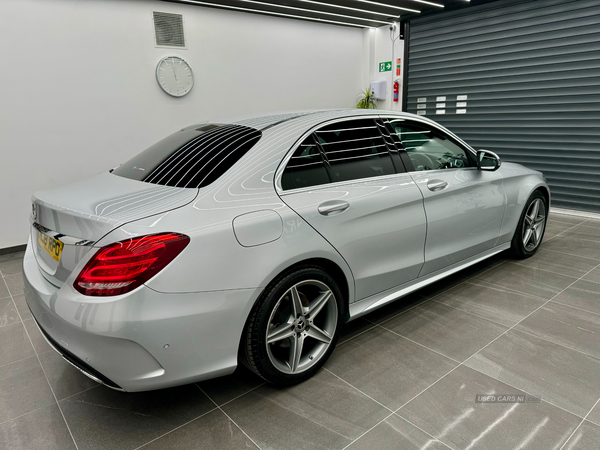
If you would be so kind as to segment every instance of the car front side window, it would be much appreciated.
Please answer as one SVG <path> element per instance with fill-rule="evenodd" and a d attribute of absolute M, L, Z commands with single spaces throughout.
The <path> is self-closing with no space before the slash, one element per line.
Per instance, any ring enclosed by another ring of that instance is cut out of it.
<path fill-rule="evenodd" d="M 395 132 L 409 156 L 416 171 L 447 169 L 452 169 L 470 167 L 475 167 L 466 150 L 453 141 L 447 136 L 438 130 L 425 125 L 409 123 L 402 121 L 392 121 L 392 126 Z"/>

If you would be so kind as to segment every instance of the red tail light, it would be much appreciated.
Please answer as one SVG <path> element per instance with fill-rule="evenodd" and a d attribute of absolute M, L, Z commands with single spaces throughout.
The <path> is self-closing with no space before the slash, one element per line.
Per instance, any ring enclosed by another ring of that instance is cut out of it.
<path fill-rule="evenodd" d="M 90 296 L 112 296 L 119 295 L 129 292 L 138 287 L 158 273 L 178 255 L 189 243 L 189 237 L 182 234 L 172 233 L 165 233 L 138 237 L 108 245 L 100 249 L 85 266 L 74 283 L 74 288 L 82 294 Z"/>

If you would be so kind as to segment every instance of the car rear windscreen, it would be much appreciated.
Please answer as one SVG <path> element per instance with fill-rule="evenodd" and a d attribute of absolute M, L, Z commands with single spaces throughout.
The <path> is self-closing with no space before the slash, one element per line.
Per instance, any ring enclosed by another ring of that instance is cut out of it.
<path fill-rule="evenodd" d="M 211 124 L 191 129 L 187 128 L 164 139 L 155 144 L 115 169 L 112 173 L 123 177 L 160 185 L 187 188 L 200 188 L 210 184 L 221 176 L 230 168 L 260 140 L 262 133 L 254 128 L 238 125 L 229 125 Z"/>

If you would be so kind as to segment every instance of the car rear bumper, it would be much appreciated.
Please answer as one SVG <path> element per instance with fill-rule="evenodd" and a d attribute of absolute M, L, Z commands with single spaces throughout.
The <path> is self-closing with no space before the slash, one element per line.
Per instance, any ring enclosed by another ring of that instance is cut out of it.
<path fill-rule="evenodd" d="M 48 282 L 40 272 L 29 245 L 25 254 L 23 270 L 26 300 L 36 322 L 49 344 L 69 362 L 91 378 L 112 388 L 127 391 L 140 391 L 164 388 L 229 374 L 235 370 L 240 338 L 248 313 L 262 289 L 247 289 L 193 293 L 161 293 L 144 286 L 128 294 L 112 297 L 86 297 L 77 292 L 68 280 L 60 289 Z"/>

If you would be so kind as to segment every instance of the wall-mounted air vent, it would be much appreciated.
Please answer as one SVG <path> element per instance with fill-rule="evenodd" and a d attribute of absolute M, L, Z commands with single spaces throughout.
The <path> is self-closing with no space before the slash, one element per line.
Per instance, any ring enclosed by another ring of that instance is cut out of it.
<path fill-rule="evenodd" d="M 186 48 L 186 44 L 184 30 L 184 25 L 183 16 L 180 14 L 167 13 L 154 11 L 153 15 L 155 42 L 157 47 L 182 48 Z"/>

